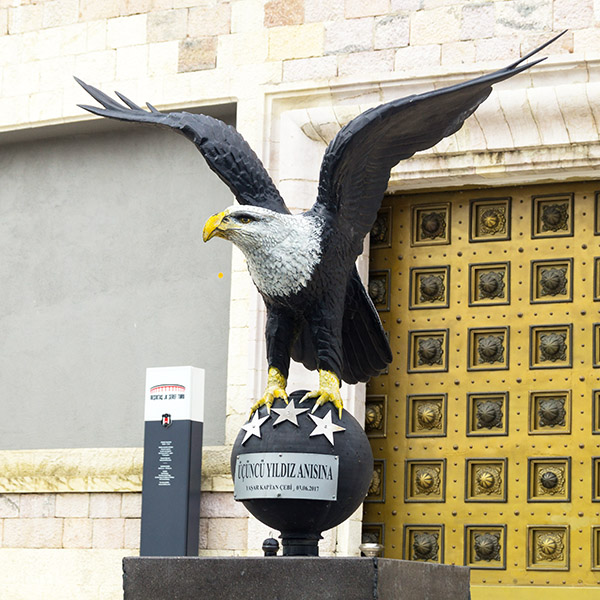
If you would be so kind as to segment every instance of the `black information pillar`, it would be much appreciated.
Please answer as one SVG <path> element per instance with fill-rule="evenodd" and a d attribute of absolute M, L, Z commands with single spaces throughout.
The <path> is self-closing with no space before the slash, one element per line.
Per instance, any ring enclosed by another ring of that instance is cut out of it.
<path fill-rule="evenodd" d="M 147 369 L 146 392 L 141 534 L 140 556 L 198 556 L 200 505 L 203 415 L 204 370 L 189 367 Z"/>

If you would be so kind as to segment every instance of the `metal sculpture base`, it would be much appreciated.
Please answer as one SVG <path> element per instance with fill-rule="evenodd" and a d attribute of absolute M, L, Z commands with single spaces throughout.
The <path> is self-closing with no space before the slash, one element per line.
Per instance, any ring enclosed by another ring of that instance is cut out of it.
<path fill-rule="evenodd" d="M 244 558 L 232 557 L 215 558 L 129 557 L 124 559 L 124 600 L 196 600 L 201 597 L 216 600 L 277 598 L 281 600 L 297 600 L 301 598 L 317 598 L 321 600 L 406 600 L 420 598 L 431 600 L 469 600 L 469 569 L 465 567 L 375 558 L 317 558 L 295 557 Z"/>
<path fill-rule="evenodd" d="M 319 550 L 318 543 L 322 536 L 317 534 L 306 534 L 290 533 L 282 531 L 280 536 L 282 540 L 282 550 L 283 556 L 294 556 L 315 557 L 319 556 Z"/>
<path fill-rule="evenodd" d="M 242 502 L 249 512 L 272 530 L 280 531 L 284 556 L 318 556 L 318 544 L 322 532 L 337 526 L 351 516 L 365 498 L 373 475 L 373 457 L 369 441 L 361 425 L 348 411 L 344 410 L 340 419 L 331 402 L 311 413 L 316 399 L 310 399 L 300 403 L 307 391 L 300 390 L 289 393 L 289 405 L 278 399 L 273 406 L 271 415 L 263 405 L 255 414 L 252 421 L 243 426 L 232 449 L 231 468 L 235 483 L 234 498 Z M 329 475 L 326 467 L 311 474 L 315 463 L 329 466 Z M 252 468 L 262 466 L 266 467 L 251 478 Z M 263 492 L 263 487 L 270 491 Z"/>

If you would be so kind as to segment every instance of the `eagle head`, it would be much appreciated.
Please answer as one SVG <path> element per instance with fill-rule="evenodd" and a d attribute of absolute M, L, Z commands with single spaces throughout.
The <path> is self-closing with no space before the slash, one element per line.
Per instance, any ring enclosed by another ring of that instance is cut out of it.
<path fill-rule="evenodd" d="M 308 282 L 319 260 L 321 252 L 321 235 L 322 227 L 319 221 L 309 217 L 305 213 L 299 215 L 283 214 L 260 207 L 243 205 L 230 207 L 212 216 L 206 221 L 203 232 L 203 238 L 205 242 L 216 236 L 227 239 L 233 243 L 244 253 L 252 279 L 260 292 L 271 297 L 286 296 L 298 291 Z"/>
<path fill-rule="evenodd" d="M 203 231 L 203 238 L 205 242 L 216 236 L 231 241 L 243 251 L 247 252 L 268 245 L 269 241 L 281 236 L 286 228 L 281 221 L 281 215 L 273 211 L 259 207 L 251 206 L 232 206 L 212 216 L 206 221 Z"/>

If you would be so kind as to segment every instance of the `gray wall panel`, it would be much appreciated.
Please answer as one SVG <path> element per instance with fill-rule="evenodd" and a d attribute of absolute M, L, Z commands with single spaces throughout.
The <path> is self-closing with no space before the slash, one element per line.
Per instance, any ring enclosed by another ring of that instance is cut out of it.
<path fill-rule="evenodd" d="M 205 444 L 222 444 L 224 435 L 231 246 L 220 239 L 203 245 L 201 234 L 204 221 L 210 214 L 234 202 L 229 190 L 207 167 L 195 147 L 177 134 L 164 130 L 124 125 L 112 131 L 0 146 L 0 410 L 0 449 L 142 446 L 145 367 L 191 365 L 207 369 Z"/>

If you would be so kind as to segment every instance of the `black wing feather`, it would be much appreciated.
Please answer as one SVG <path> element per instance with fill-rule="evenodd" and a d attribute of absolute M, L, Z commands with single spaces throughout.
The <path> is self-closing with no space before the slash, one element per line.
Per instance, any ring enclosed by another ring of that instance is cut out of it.
<path fill-rule="evenodd" d="M 371 377 L 378 375 L 392 360 L 392 351 L 377 312 L 366 291 L 355 267 L 349 281 L 346 296 L 342 328 L 342 342 L 343 354 L 342 379 L 348 383 L 365 382 Z"/>
<path fill-rule="evenodd" d="M 432 147 L 442 139 L 458 131 L 464 122 L 491 93 L 492 85 L 515 75 L 545 59 L 541 59 L 523 66 L 522 62 L 557 39 L 564 32 L 505 68 L 464 83 L 426 93 L 395 100 L 364 112 L 342 128 L 327 149 L 321 168 L 318 198 L 313 210 L 324 211 L 337 216 L 337 226 L 351 242 L 356 256 L 362 251 L 362 241 L 373 225 L 389 180 L 390 171 L 400 160 L 407 159 L 417 152 Z"/>
<path fill-rule="evenodd" d="M 150 112 L 143 109 L 120 93 L 115 92 L 125 106 L 116 101 L 98 89 L 75 78 L 78 83 L 105 108 L 83 105 L 78 106 L 97 115 L 127 121 L 146 123 L 168 127 L 183 135 L 194 143 L 205 159 L 208 165 L 231 190 L 240 204 L 258 206 L 286 215 L 289 211 L 274 184 L 260 160 L 240 134 L 232 127 L 217 119 L 205 115 L 182 112 L 162 113 L 147 102 Z"/>
<path fill-rule="evenodd" d="M 349 384 L 368 381 L 372 377 L 379 374 L 393 358 L 389 343 L 376 311 L 361 281 L 355 267 L 350 277 L 346 293 L 342 329 L 342 347 L 343 359 L 341 367 L 341 379 Z M 300 331 L 292 347 L 291 355 L 294 360 L 301 363 L 309 370 L 315 370 L 317 366 L 317 352 L 307 321 L 302 321 Z"/>

